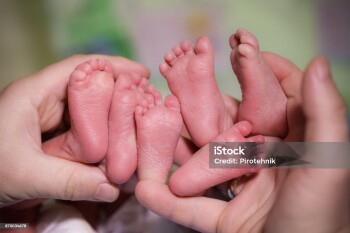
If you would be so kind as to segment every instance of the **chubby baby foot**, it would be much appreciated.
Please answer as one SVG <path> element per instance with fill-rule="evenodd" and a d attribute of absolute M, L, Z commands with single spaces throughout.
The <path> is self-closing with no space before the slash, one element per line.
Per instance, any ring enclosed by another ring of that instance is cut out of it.
<path fill-rule="evenodd" d="M 253 126 L 252 134 L 262 134 L 268 136 L 277 136 L 281 137 L 285 136 L 287 129 L 286 109 L 287 99 L 277 79 L 263 58 L 259 50 L 259 45 L 257 40 L 254 35 L 247 31 L 240 28 L 230 39 L 230 45 L 232 49 L 231 54 L 231 64 L 241 86 L 242 92 L 242 102 L 239 107 L 238 114 L 238 120 L 248 120 Z"/>
<path fill-rule="evenodd" d="M 175 96 L 167 96 L 164 105 L 161 96 L 155 89 L 152 89 L 147 92 L 154 97 L 152 102 L 143 101 L 136 109 L 135 116 L 137 127 L 138 168 L 138 175 L 140 180 L 150 180 L 162 183 L 165 183 L 169 172 L 173 163 L 174 152 L 178 142 L 183 123 L 181 115 L 179 102 Z"/>
<path fill-rule="evenodd" d="M 107 60 L 96 59 L 85 62 L 79 65 L 71 74 L 68 86 L 68 102 L 71 121 L 71 132 L 67 134 L 66 141 L 67 145 L 74 155 L 78 156 L 78 160 L 89 163 L 95 163 L 100 161 L 106 154 L 108 146 L 108 117 L 113 91 L 114 81 L 111 64 Z"/>
<path fill-rule="evenodd" d="M 106 161 L 106 166 L 107 176 L 114 182 L 119 184 L 124 183 L 129 180 L 129 179 L 136 170 L 137 161 L 136 132 L 134 115 L 135 109 L 139 102 L 145 98 L 145 90 L 148 84 L 148 80 L 135 73 L 136 74 L 122 74 L 118 76 L 115 84 L 109 116 L 109 143 Z"/>
<path fill-rule="evenodd" d="M 189 41 L 184 41 L 173 48 L 173 53 L 168 52 L 165 56 L 165 62 L 160 65 L 160 72 L 166 79 L 172 93 L 179 99 L 181 110 L 185 124 L 192 139 L 198 146 L 202 146 L 206 144 L 221 132 L 228 128 L 233 124 L 228 112 L 226 110 L 223 99 L 215 79 L 214 70 L 214 52 L 209 39 L 205 37 L 201 37 L 197 41 L 194 48 Z"/>

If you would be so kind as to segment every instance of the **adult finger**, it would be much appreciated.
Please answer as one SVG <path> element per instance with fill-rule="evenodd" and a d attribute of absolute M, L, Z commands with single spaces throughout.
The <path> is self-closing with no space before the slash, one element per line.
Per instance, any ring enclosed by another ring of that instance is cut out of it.
<path fill-rule="evenodd" d="M 220 216 L 228 203 L 220 200 L 203 197 L 193 197 L 183 198 L 175 196 L 166 185 L 154 181 L 146 180 L 138 183 L 135 192 L 139 202 L 145 207 L 150 209 L 157 214 L 165 217 L 179 224 L 196 230 L 200 232 L 216 232 Z"/>
<path fill-rule="evenodd" d="M 70 75 L 74 68 L 80 64 L 89 60 L 97 60 L 95 59 L 108 60 L 112 64 L 113 70 L 113 74 L 116 76 L 122 73 L 130 72 L 137 73 L 144 77 L 149 78 L 150 72 L 147 68 L 142 65 L 138 63 L 122 57 L 105 55 L 95 54 L 89 55 L 74 55 L 54 64 L 47 67 L 36 74 L 31 76 L 38 76 L 41 83 L 48 79 L 47 86 L 51 83 L 55 83 L 57 85 L 61 85 L 66 82 L 67 83 Z"/>
<path fill-rule="evenodd" d="M 349 135 L 347 119 L 347 113 L 345 105 L 341 96 L 337 89 L 332 77 L 328 61 L 324 58 L 320 57 L 314 59 L 309 65 L 305 74 L 303 85 L 303 90 L 304 104 L 303 106 L 306 117 L 306 141 L 319 142 L 349 142 Z M 306 180 L 320 189 L 324 189 L 323 195 L 330 198 L 335 195 L 335 189 L 340 198 L 340 194 L 349 193 L 340 191 L 347 186 L 350 177 L 350 173 L 348 169 L 304 169 L 299 173 L 295 170 L 295 177 L 299 174 L 306 173 L 305 181 Z M 319 148 L 311 148 L 308 152 L 312 157 L 317 156 L 319 152 Z"/>
<path fill-rule="evenodd" d="M 128 72 L 138 73 L 143 77 L 149 77 L 150 73 L 148 69 L 141 65 L 135 62 L 122 57 L 118 57 L 105 55 L 75 55 L 64 60 L 49 66 L 41 71 L 27 78 L 20 81 L 23 88 L 27 88 L 24 86 L 30 86 L 32 93 L 30 100 L 36 108 L 40 108 L 41 118 L 41 128 L 46 131 L 56 127 L 61 118 L 63 110 L 63 106 L 66 99 L 67 87 L 70 75 L 76 66 L 89 60 L 96 59 L 101 59 L 108 60 L 111 64 L 113 68 L 113 76 L 116 77 L 120 74 Z M 60 111 L 56 111 L 59 107 Z"/>
<path fill-rule="evenodd" d="M 180 136 L 179 140 L 176 147 L 174 154 L 174 160 L 175 164 L 180 165 L 180 166 L 186 163 L 198 149 L 198 148 L 190 139 L 186 137 Z"/>
<path fill-rule="evenodd" d="M 288 134 L 285 140 L 288 141 L 302 141 L 304 133 L 304 119 L 302 111 L 302 84 L 303 74 L 301 70 L 289 60 L 275 54 L 267 52 L 264 52 L 263 55 L 264 58 L 275 75 L 279 81 L 282 88 L 288 99 L 287 104 L 287 120 L 289 128 Z"/>
<path fill-rule="evenodd" d="M 267 231 L 276 232 L 280 232 L 287 227 L 297 227 L 296 223 L 301 223 L 304 229 L 310 229 L 323 224 L 324 232 L 334 232 L 344 226 L 348 225 L 348 209 L 344 202 L 349 196 L 349 185 L 350 173 L 348 169 L 339 169 L 313 168 L 311 169 L 291 169 L 288 174 L 280 193 L 279 197 L 269 218 Z M 306 117 L 306 141 L 317 142 L 347 142 L 349 139 L 345 105 L 333 81 L 328 62 L 325 58 L 320 57 L 313 60 L 309 65 L 305 73 L 303 84 L 303 107 Z M 318 158 L 320 146 L 311 148 L 307 152 L 307 156 Z M 328 147 L 324 147 L 322 153 L 324 154 Z M 285 218 L 281 218 L 281 212 L 284 213 Z M 328 155 L 332 155 L 336 152 L 332 151 Z M 303 211 L 300 210 L 300 206 L 303 206 Z M 285 207 L 288 202 L 288 208 Z M 304 187 L 308 187 L 307 191 Z"/>
<path fill-rule="evenodd" d="M 45 89 L 42 87 L 46 87 L 46 91 L 52 94 L 52 92 L 63 98 L 65 97 L 65 89 L 69 80 L 70 75 L 74 68 L 80 64 L 89 60 L 97 59 L 108 60 L 111 64 L 113 68 L 113 74 L 115 77 L 122 73 L 129 72 L 139 73 L 142 77 L 149 77 L 150 73 L 149 70 L 140 64 L 125 58 L 105 55 L 99 55 L 95 54 L 93 55 L 75 55 L 56 63 L 49 66 L 37 73 L 31 76 L 35 76 L 37 81 L 33 86 L 33 88 L 37 87 L 38 88 Z"/>
<path fill-rule="evenodd" d="M 219 200 L 205 197 L 179 197 L 173 194 L 166 185 L 151 181 L 143 181 L 139 182 L 136 188 L 136 196 L 140 203 L 157 214 L 167 218 L 177 223 L 191 228 L 201 232 L 255 232 L 257 229 L 262 228 L 265 222 L 265 217 L 272 207 L 281 182 L 280 180 L 275 178 L 277 172 L 285 173 L 285 171 L 279 171 L 272 169 L 264 169 L 253 177 L 245 182 L 239 193 L 234 199 L 229 202 Z"/>
<path fill-rule="evenodd" d="M 21 166 L 22 168 L 17 177 L 21 178 L 27 192 L 29 198 L 50 198 L 68 200 L 82 200 L 97 201 L 112 202 L 116 200 L 119 194 L 119 190 L 117 186 L 109 182 L 102 170 L 95 166 L 91 166 L 54 157 L 39 153 L 31 155 L 31 162 Z M 28 174 L 32 174 L 29 177 Z"/>
<path fill-rule="evenodd" d="M 349 141 L 348 134 L 347 113 L 345 105 L 342 98 L 337 89 L 331 74 L 328 62 L 325 58 L 320 57 L 313 60 L 308 67 L 305 75 L 303 88 L 304 102 L 304 106 L 303 106 L 307 121 L 306 141 L 330 142 L 339 141 Z"/>
<path fill-rule="evenodd" d="M 301 98 L 301 89 L 303 73 L 296 65 L 289 60 L 278 55 L 273 53 L 267 52 L 263 52 L 263 56 L 270 68 L 276 76 L 282 87 L 287 97 L 295 97 Z"/>

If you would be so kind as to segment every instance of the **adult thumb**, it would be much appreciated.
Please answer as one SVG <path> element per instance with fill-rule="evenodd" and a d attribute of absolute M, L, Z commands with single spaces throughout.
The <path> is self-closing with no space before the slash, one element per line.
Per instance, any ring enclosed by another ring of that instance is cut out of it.
<path fill-rule="evenodd" d="M 347 117 L 347 113 L 345 105 L 342 98 L 337 89 L 332 77 L 328 61 L 322 57 L 314 59 L 309 65 L 305 74 L 303 88 L 303 101 L 304 99 L 303 107 L 307 122 L 305 141 L 332 142 L 341 142 L 349 140 Z"/>
<path fill-rule="evenodd" d="M 27 184 L 31 184 L 31 187 L 28 187 L 29 196 L 33 198 L 50 198 L 68 200 L 84 200 L 95 201 L 112 202 L 116 200 L 119 194 L 119 189 L 113 184 L 109 182 L 102 170 L 94 165 L 88 165 L 76 162 L 65 160 L 40 153 L 38 156 L 31 156 L 36 160 L 31 162 L 26 169 L 32 171 Z"/>

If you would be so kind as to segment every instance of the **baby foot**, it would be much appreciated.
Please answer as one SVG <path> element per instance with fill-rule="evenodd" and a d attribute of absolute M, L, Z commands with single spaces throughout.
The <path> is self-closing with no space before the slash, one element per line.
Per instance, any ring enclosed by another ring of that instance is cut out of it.
<path fill-rule="evenodd" d="M 78 156 L 80 161 L 91 163 L 99 162 L 106 154 L 108 146 L 108 117 L 113 91 L 114 82 L 111 65 L 107 60 L 94 59 L 78 65 L 71 75 L 68 86 L 68 102 L 71 120 L 71 133 L 67 134 L 68 139 L 66 140 L 69 148 L 74 154 Z"/>
<path fill-rule="evenodd" d="M 137 74 L 122 74 L 119 75 L 115 84 L 114 93 L 112 99 L 111 107 L 109 115 L 109 143 L 106 161 L 106 166 L 107 176 L 114 182 L 120 184 L 126 182 L 136 170 L 137 161 L 136 132 L 134 114 L 136 107 L 145 96 L 144 92 L 148 84 L 148 80 Z"/>
<path fill-rule="evenodd" d="M 140 180 L 150 180 L 162 183 L 165 183 L 169 172 L 173 163 L 173 157 L 179 138 L 183 122 L 180 112 L 180 106 L 176 96 L 168 96 L 163 104 L 160 93 L 154 89 L 147 92 L 154 97 L 152 102 L 143 101 L 136 109 L 135 116 L 137 127 L 138 162 L 138 175 Z"/>
<path fill-rule="evenodd" d="M 262 134 L 268 136 L 285 136 L 287 129 L 286 109 L 287 99 L 277 79 L 263 58 L 259 50 L 259 45 L 257 39 L 250 32 L 240 29 L 230 38 L 230 45 L 232 49 L 231 56 L 231 64 L 241 86 L 242 92 L 242 102 L 239 107 L 238 114 L 238 120 L 248 120 L 253 126 L 252 134 Z"/>
<path fill-rule="evenodd" d="M 170 52 L 165 55 L 165 63 L 160 64 L 160 71 L 167 81 L 171 91 L 179 100 L 184 121 L 187 128 L 192 139 L 198 146 L 202 146 L 206 144 L 221 132 L 228 128 L 233 124 L 228 112 L 226 110 L 223 99 L 215 79 L 214 72 L 214 52 L 209 39 L 205 37 L 200 37 L 193 48 L 189 41 L 184 41 L 172 49 L 175 56 Z"/>

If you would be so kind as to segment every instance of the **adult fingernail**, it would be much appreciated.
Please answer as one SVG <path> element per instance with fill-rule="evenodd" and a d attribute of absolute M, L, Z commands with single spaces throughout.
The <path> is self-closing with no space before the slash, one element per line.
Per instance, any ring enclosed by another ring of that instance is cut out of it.
<path fill-rule="evenodd" d="M 112 202 L 116 200 L 118 196 L 118 191 L 116 187 L 110 184 L 106 183 L 102 184 L 100 184 L 97 189 L 94 197 L 96 201 Z"/>
<path fill-rule="evenodd" d="M 317 61 L 315 69 L 315 74 L 320 81 L 323 81 L 331 78 L 331 76 L 329 64 L 326 58 L 319 58 Z"/>

